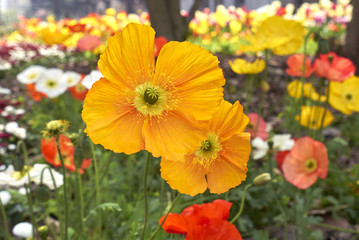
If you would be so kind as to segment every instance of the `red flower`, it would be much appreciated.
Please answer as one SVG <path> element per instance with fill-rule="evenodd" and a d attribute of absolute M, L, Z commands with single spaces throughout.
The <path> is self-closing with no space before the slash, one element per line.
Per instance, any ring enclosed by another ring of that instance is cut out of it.
<path fill-rule="evenodd" d="M 158 56 L 160 51 L 162 48 L 168 41 L 165 37 L 161 36 L 157 37 L 155 39 L 155 57 L 157 57 Z"/>
<path fill-rule="evenodd" d="M 36 91 L 34 82 L 33 84 L 27 84 L 26 87 L 27 88 L 27 92 L 33 100 L 39 102 L 42 98 L 46 98 L 47 96 L 46 94 Z"/>
<path fill-rule="evenodd" d="M 286 73 L 289 75 L 296 77 L 301 77 L 303 73 L 303 54 L 294 54 L 287 59 L 287 64 L 289 68 L 286 69 Z M 311 63 L 309 58 L 306 58 L 305 63 L 305 64 L 304 76 L 307 78 L 314 72 L 314 68 L 312 68 Z"/>
<path fill-rule="evenodd" d="M 258 118 L 258 114 L 256 113 L 251 113 L 249 114 L 248 115 L 249 121 L 246 131 L 250 133 L 251 134 L 251 138 L 258 137 L 264 139 L 262 140 L 266 140 L 269 136 L 269 135 L 266 130 L 267 125 L 263 118 L 259 118 L 259 123 L 258 127 L 257 134 L 256 133 L 256 130 Z M 255 137 L 255 133 L 256 135 Z"/>
<path fill-rule="evenodd" d="M 77 44 L 77 49 L 81 51 L 91 51 L 93 50 L 102 44 L 102 42 L 100 38 L 96 36 L 88 35 L 90 36 L 85 36 L 80 39 Z"/>
<path fill-rule="evenodd" d="M 167 233 L 186 234 L 186 240 L 220 240 L 224 239 L 229 240 L 242 240 L 241 236 L 233 224 L 227 221 L 229 217 L 229 211 L 233 203 L 218 199 L 210 203 L 206 203 L 201 205 L 195 204 L 183 210 L 181 214 L 174 214 L 170 213 L 167 218 L 162 227 Z M 160 225 L 164 219 L 164 215 L 159 221 Z"/>
<path fill-rule="evenodd" d="M 282 170 L 282 166 L 285 158 L 287 155 L 288 153 L 289 155 L 290 151 L 279 151 L 281 152 L 277 152 L 276 156 L 275 156 L 278 168 L 281 170 Z"/>
<path fill-rule="evenodd" d="M 68 89 L 71 93 L 74 98 L 80 101 L 84 101 L 85 98 L 88 92 L 88 89 L 81 83 L 85 75 L 82 75 L 80 82 L 76 85 L 72 87 L 68 88 Z"/>
<path fill-rule="evenodd" d="M 70 139 L 64 135 L 60 134 L 59 138 L 60 144 L 60 148 L 64 162 L 65 168 L 66 168 L 74 173 L 76 169 L 74 161 L 74 153 L 75 149 Z M 57 150 L 55 138 L 50 138 L 48 139 L 42 139 L 41 142 L 41 151 L 46 161 L 55 167 L 59 167 L 61 166 L 61 162 Z M 82 164 L 81 167 L 80 172 L 81 174 L 85 171 L 83 170 L 89 167 L 91 163 L 91 159 L 84 159 Z"/>
<path fill-rule="evenodd" d="M 298 139 L 289 154 L 287 154 L 283 161 L 282 168 L 285 177 L 287 181 L 291 183 L 295 186 L 301 189 L 305 189 L 309 187 L 315 183 L 318 177 L 323 179 L 327 176 L 328 168 L 328 161 L 327 150 L 324 144 L 320 142 L 316 141 L 309 137 L 305 137 Z"/>
<path fill-rule="evenodd" d="M 326 78 L 331 81 L 343 82 L 345 80 L 354 75 L 356 69 L 354 65 L 349 59 L 343 57 L 337 56 L 335 53 L 331 52 L 327 53 L 329 54 L 322 54 L 320 55 L 320 59 L 316 59 L 314 63 L 314 65 L 315 71 L 318 76 Z"/>
<path fill-rule="evenodd" d="M 67 26 L 71 32 L 84 32 L 86 27 L 86 24 L 82 24 L 78 23 L 77 24 L 71 25 L 67 25 Z"/>

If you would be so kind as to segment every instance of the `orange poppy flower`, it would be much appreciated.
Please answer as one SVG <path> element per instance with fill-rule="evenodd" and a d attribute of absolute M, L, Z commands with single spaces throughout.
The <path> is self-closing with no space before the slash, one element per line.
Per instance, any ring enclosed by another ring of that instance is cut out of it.
<path fill-rule="evenodd" d="M 322 179 L 326 178 L 328 170 L 328 159 L 327 150 L 324 144 L 320 142 L 316 141 L 309 137 L 304 137 L 299 139 L 298 139 L 289 154 L 286 155 L 282 164 L 282 169 L 285 177 L 287 181 L 291 183 L 295 186 L 301 189 L 305 189 L 309 187 L 315 183 L 318 177 L 322 178 Z"/>
<path fill-rule="evenodd" d="M 200 205 L 196 204 L 184 209 L 181 214 L 176 214 L 170 213 L 162 226 L 167 233 L 186 234 L 186 240 L 220 240 L 224 239 L 229 240 L 242 240 L 242 238 L 235 226 L 228 221 L 229 215 L 229 211 L 232 205 L 232 203 L 219 199 L 211 203 L 207 203 Z M 159 221 L 160 225 L 164 219 L 164 215 Z"/>
<path fill-rule="evenodd" d="M 291 76 L 296 77 L 301 77 L 303 73 L 303 59 L 304 55 L 302 54 L 293 54 L 295 55 L 291 55 L 287 60 L 287 64 L 289 68 L 286 69 L 286 73 Z M 314 68 L 312 68 L 310 59 L 308 58 L 305 59 L 305 64 L 304 77 L 307 78 L 314 72 Z"/>
<path fill-rule="evenodd" d="M 36 91 L 35 87 L 35 83 L 31 84 L 27 84 L 26 86 L 27 90 L 27 92 L 33 100 L 39 102 L 42 98 L 46 98 L 47 96 L 46 94 Z"/>
<path fill-rule="evenodd" d="M 314 60 L 314 65 L 315 71 L 318 76 L 326 78 L 331 81 L 342 82 L 347 79 L 354 75 L 356 69 L 354 65 L 349 59 L 342 57 L 338 56 L 334 53 L 332 52 L 327 53 L 329 54 L 321 54 L 319 59 Z"/>
<path fill-rule="evenodd" d="M 87 88 L 81 83 L 85 75 L 82 75 L 80 82 L 76 85 L 72 87 L 68 88 L 68 89 L 71 93 L 74 98 L 80 101 L 83 101 L 85 98 L 88 92 Z"/>
<path fill-rule="evenodd" d="M 159 53 L 164 45 L 167 43 L 168 43 L 168 41 L 165 37 L 161 36 L 157 37 L 155 39 L 155 56 L 156 58 L 159 54 Z"/>
<path fill-rule="evenodd" d="M 98 62 L 99 68 L 104 77 L 93 84 L 85 99 L 82 116 L 87 126 L 86 132 L 93 142 L 113 151 L 130 154 L 143 150 L 149 150 L 154 157 L 165 156 L 171 159 L 184 160 L 184 154 L 206 138 L 205 131 L 200 130 L 195 124 L 195 120 L 209 120 L 218 109 L 223 96 L 223 86 L 225 81 L 222 71 L 218 66 L 218 59 L 206 50 L 188 42 L 169 42 L 162 48 L 155 65 L 154 44 L 155 31 L 149 26 L 130 23 L 121 32 L 116 34 L 108 40 L 108 46 Z"/>
<path fill-rule="evenodd" d="M 71 32 L 84 32 L 86 28 L 86 24 L 83 24 L 77 23 L 73 25 L 67 25 L 67 26 Z"/>
<path fill-rule="evenodd" d="M 64 135 L 60 134 L 59 136 L 60 148 L 64 162 L 65 168 L 66 168 L 74 173 L 76 169 L 74 161 L 74 153 L 75 149 L 70 139 Z M 55 167 L 60 167 L 61 163 L 56 145 L 56 142 L 54 137 L 52 138 L 46 139 L 42 139 L 41 142 L 41 151 L 46 161 Z M 88 168 L 91 164 L 91 159 L 84 159 L 80 169 L 80 171 L 81 175 L 84 171 L 84 169 Z"/>
<path fill-rule="evenodd" d="M 173 189 L 177 189 L 178 191 L 192 196 L 204 192 L 208 187 L 210 192 L 219 194 L 228 191 L 229 189 L 237 186 L 246 179 L 247 163 L 251 149 L 250 144 L 250 134 L 243 132 L 248 122 L 248 117 L 243 114 L 243 107 L 237 102 L 233 105 L 223 100 L 220 109 L 209 123 L 207 140 L 198 143 L 197 147 L 188 154 L 184 162 L 174 159 L 162 158 L 161 163 L 161 175 Z"/>

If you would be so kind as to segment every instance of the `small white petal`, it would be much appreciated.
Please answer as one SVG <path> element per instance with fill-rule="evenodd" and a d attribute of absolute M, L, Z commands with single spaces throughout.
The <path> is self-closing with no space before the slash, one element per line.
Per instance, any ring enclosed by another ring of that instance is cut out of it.
<path fill-rule="evenodd" d="M 17 237 L 24 238 L 28 238 L 33 236 L 33 228 L 32 224 L 31 224 L 27 222 L 21 222 L 17 224 L 16 224 L 12 230 L 13 235 Z"/>
<path fill-rule="evenodd" d="M 11 194 L 7 191 L 0 191 L 0 199 L 2 203 L 4 206 L 7 205 L 11 198 Z"/>

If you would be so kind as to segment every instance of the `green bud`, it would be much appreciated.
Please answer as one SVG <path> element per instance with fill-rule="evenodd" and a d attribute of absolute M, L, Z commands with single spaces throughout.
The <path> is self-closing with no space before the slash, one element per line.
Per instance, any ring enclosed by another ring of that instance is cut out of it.
<path fill-rule="evenodd" d="M 20 171 L 20 173 L 23 169 L 25 164 L 24 159 L 25 158 L 15 155 L 13 161 L 14 170 L 16 171 Z"/>
<path fill-rule="evenodd" d="M 50 196 L 50 193 L 49 189 L 43 184 L 41 184 L 36 188 L 35 193 L 35 197 L 36 197 L 38 201 L 43 202 L 45 202 L 49 200 Z"/>
<path fill-rule="evenodd" d="M 269 173 L 263 173 L 254 178 L 253 183 L 253 185 L 257 186 L 261 186 L 266 184 L 270 182 L 271 181 L 271 177 Z"/>
<path fill-rule="evenodd" d="M 76 147 L 74 154 L 74 162 L 77 169 L 80 169 L 82 165 L 84 157 L 83 156 L 83 149 L 79 146 L 80 147 Z"/>
<path fill-rule="evenodd" d="M 47 239 L 47 238 L 49 234 L 49 230 L 47 226 L 45 225 L 38 227 L 38 229 L 37 230 L 40 237 L 40 238 L 44 240 Z"/>
<path fill-rule="evenodd" d="M 82 144 L 82 151 L 84 159 L 88 159 L 92 158 L 92 151 L 90 139 L 89 139 L 85 137 L 84 139 L 83 137 Z"/>

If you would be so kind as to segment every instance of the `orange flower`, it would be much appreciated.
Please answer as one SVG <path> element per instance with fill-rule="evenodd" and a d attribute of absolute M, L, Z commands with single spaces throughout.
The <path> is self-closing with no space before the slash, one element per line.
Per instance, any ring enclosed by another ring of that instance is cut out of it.
<path fill-rule="evenodd" d="M 286 73 L 289 75 L 296 77 L 301 77 L 303 73 L 303 54 L 294 54 L 287 59 L 287 64 L 289 68 L 286 69 Z M 314 70 L 311 65 L 310 59 L 308 58 L 306 58 L 305 63 L 305 67 L 304 74 L 305 78 L 308 78 L 314 71 Z"/>
<path fill-rule="evenodd" d="M 88 35 L 90 36 L 85 36 L 80 39 L 77 44 L 77 49 L 84 52 L 85 51 L 91 51 L 95 49 L 102 44 L 102 42 L 100 38 L 96 36 Z"/>
<path fill-rule="evenodd" d="M 34 82 L 33 84 L 27 84 L 26 87 L 27 88 L 27 92 L 33 100 L 39 102 L 42 98 L 46 98 L 47 96 L 46 94 L 36 91 Z"/>
<path fill-rule="evenodd" d="M 186 240 L 217 240 L 221 239 L 232 240 L 242 240 L 242 237 L 234 225 L 228 222 L 229 215 L 229 211 L 233 203 L 218 199 L 211 203 L 207 203 L 200 205 L 196 204 L 184 209 L 181 214 L 176 214 L 170 213 L 167 218 L 162 227 L 167 233 L 186 234 Z M 160 225 L 164 219 L 164 215 L 159 221 Z"/>
<path fill-rule="evenodd" d="M 298 139 L 289 154 L 287 154 L 282 165 L 282 169 L 285 177 L 287 181 L 291 183 L 295 186 L 301 189 L 305 189 L 311 186 L 316 182 L 318 177 L 322 178 L 322 179 L 326 178 L 328 170 L 328 161 L 327 150 L 324 144 L 320 142 L 316 141 L 309 137 L 304 137 L 299 139 Z"/>
<path fill-rule="evenodd" d="M 315 71 L 318 76 L 326 78 L 331 81 L 342 82 L 347 79 L 354 75 L 356 69 L 354 65 L 349 59 L 342 57 L 338 56 L 334 53 L 332 52 L 327 53 L 329 54 L 322 54 L 320 55 L 320 59 L 315 59 L 314 64 Z"/>
<path fill-rule="evenodd" d="M 155 64 L 154 30 L 148 26 L 130 23 L 121 32 L 116 34 L 108 40 L 108 45 L 98 64 L 100 70 L 104 77 L 93 84 L 85 99 L 82 116 L 87 125 L 86 132 L 93 142 L 113 151 L 130 154 L 143 150 L 148 150 L 156 157 L 163 156 L 184 161 L 184 154 L 206 138 L 205 131 L 199 130 L 194 120 L 209 120 L 218 109 L 223 96 L 223 86 L 225 82 L 222 71 L 218 66 L 218 59 L 207 51 L 200 47 L 187 42 L 169 42 L 162 49 Z"/>
<path fill-rule="evenodd" d="M 220 109 L 209 123 L 207 140 L 203 141 L 202 143 L 198 142 L 198 147 L 187 154 L 184 162 L 173 159 L 162 158 L 161 163 L 161 175 L 173 189 L 177 189 L 178 191 L 192 196 L 205 191 L 208 187 L 210 192 L 219 194 L 228 191 L 229 189 L 237 186 L 246 179 L 247 163 L 250 152 L 250 134 L 243 132 L 248 122 L 248 117 L 243 114 L 243 107 L 237 102 L 233 105 L 223 100 Z"/>
<path fill-rule="evenodd" d="M 78 84 L 72 87 L 68 88 L 68 89 L 71 93 L 74 98 L 80 101 L 83 101 L 85 98 L 88 92 L 87 88 L 82 84 L 82 80 L 83 80 L 85 76 L 86 75 L 82 74 L 81 79 L 78 83 Z"/>
<path fill-rule="evenodd" d="M 60 167 L 61 163 L 56 144 L 55 137 L 47 139 L 42 139 L 41 142 L 41 151 L 46 161 L 55 167 Z M 65 168 L 66 168 L 71 171 L 75 172 L 76 169 L 74 161 L 74 153 L 75 149 L 70 139 L 64 135 L 60 134 L 59 136 L 60 148 L 64 162 Z M 83 173 L 85 169 L 89 167 L 91 163 L 91 159 L 84 159 L 82 164 L 81 166 L 80 173 L 82 174 Z"/>
<path fill-rule="evenodd" d="M 168 41 L 165 37 L 161 36 L 157 37 L 155 39 L 155 56 L 156 58 L 159 54 L 159 53 L 164 45 L 167 43 L 168 43 Z"/>
<path fill-rule="evenodd" d="M 73 25 L 67 25 L 67 26 L 71 32 L 84 32 L 86 28 L 86 24 L 83 24 L 77 23 Z"/>

